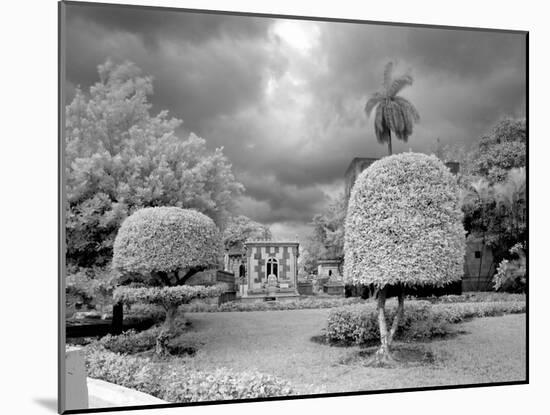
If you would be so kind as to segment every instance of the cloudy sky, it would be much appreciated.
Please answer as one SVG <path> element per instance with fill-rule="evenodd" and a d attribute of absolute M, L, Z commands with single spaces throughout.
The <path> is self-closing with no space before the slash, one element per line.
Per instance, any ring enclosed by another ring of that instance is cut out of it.
<path fill-rule="evenodd" d="M 74 5 L 67 6 L 67 70 L 66 97 L 70 100 L 78 84 L 85 90 L 97 80 L 97 65 L 111 57 L 115 62 L 132 61 L 154 78 L 153 110 L 169 109 L 171 115 L 184 121 L 182 135 L 192 131 L 204 138 L 212 149 L 223 146 L 238 178 L 246 187 L 245 195 L 238 202 L 240 213 L 267 224 L 278 238 L 303 236 L 313 215 L 344 190 L 343 175 L 353 157 L 381 157 L 388 149 L 376 142 L 371 121 L 362 112 L 368 96 L 380 88 L 384 65 L 391 60 L 397 63 L 396 73 L 412 70 L 415 82 L 401 94 L 413 102 L 422 118 L 407 143 L 393 141 L 393 152 L 409 151 L 430 152 L 438 138 L 442 143 L 468 147 L 503 116 L 525 116 L 525 41 L 523 35 L 498 32 L 466 31 L 380 25 L 306 21 L 192 13 L 133 8 Z"/>

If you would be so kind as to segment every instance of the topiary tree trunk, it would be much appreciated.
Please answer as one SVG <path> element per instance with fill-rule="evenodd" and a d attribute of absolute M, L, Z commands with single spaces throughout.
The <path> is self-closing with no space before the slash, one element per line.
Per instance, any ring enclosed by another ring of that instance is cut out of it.
<path fill-rule="evenodd" d="M 138 288 L 126 287 L 118 287 L 114 292 L 114 301 L 126 304 L 143 303 L 148 303 L 162 306 L 166 311 L 166 315 L 163 327 L 157 339 L 156 352 L 159 355 L 164 355 L 168 353 L 167 348 L 167 342 L 171 336 L 177 332 L 176 321 L 179 306 L 190 303 L 193 299 L 199 299 L 218 296 L 228 289 L 224 283 L 218 285 L 209 287 L 201 286 L 186 286 L 186 285 L 171 287 L 142 287 Z"/>
<path fill-rule="evenodd" d="M 388 330 L 387 323 L 385 306 L 388 289 L 388 285 L 378 290 L 377 307 L 378 319 L 381 343 L 379 348 L 368 362 L 368 364 L 381 366 L 394 364 L 395 360 L 391 352 L 391 346 L 403 316 L 404 310 L 404 295 L 403 288 L 399 285 L 397 289 L 398 306 L 390 330 Z"/>
<path fill-rule="evenodd" d="M 166 331 L 170 333 L 172 333 L 176 331 L 176 325 L 175 323 L 178 311 L 179 305 L 173 305 L 173 304 L 165 308 L 166 314 L 165 321 L 163 326 Z"/>

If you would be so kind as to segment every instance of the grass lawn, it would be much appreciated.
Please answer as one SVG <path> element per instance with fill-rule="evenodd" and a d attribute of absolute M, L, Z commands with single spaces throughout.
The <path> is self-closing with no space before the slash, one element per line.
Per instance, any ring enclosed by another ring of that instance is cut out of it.
<path fill-rule="evenodd" d="M 405 363 L 393 369 L 363 367 L 358 356 L 366 351 L 358 347 L 334 347 L 312 341 L 312 337 L 320 335 L 326 324 L 329 309 L 308 309 L 304 310 L 234 313 L 187 313 L 185 317 L 191 322 L 189 336 L 200 339 L 202 344 L 196 356 L 186 361 L 198 369 L 210 370 L 220 367 L 226 367 L 238 370 L 255 370 L 290 380 L 299 394 L 359 391 L 382 389 L 524 380 L 526 375 L 525 324 L 526 314 L 507 315 L 500 317 L 479 318 L 454 326 L 462 333 L 440 340 L 412 343 L 397 343 L 397 347 L 431 359 Z"/>

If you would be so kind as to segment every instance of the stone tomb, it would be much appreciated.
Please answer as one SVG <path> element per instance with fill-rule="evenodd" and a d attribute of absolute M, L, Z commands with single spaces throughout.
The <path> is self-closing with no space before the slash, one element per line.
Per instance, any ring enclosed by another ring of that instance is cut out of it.
<path fill-rule="evenodd" d="M 294 297 L 299 295 L 297 289 L 297 261 L 299 254 L 299 243 L 295 241 L 293 242 L 277 241 L 248 241 L 245 243 L 246 261 L 246 282 L 242 294 L 242 298 L 250 298 L 277 299 L 287 297 Z"/>
<path fill-rule="evenodd" d="M 318 278 L 328 278 L 341 280 L 342 276 L 340 270 L 340 265 L 342 261 L 338 259 L 331 259 L 327 260 L 318 260 Z"/>

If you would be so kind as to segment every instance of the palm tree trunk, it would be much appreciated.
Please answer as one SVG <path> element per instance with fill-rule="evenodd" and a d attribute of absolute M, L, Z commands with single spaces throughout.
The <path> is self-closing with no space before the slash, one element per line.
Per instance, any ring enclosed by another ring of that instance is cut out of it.
<path fill-rule="evenodd" d="M 388 142 L 388 150 L 390 157 L 392 154 L 392 150 L 391 133 L 391 129 L 388 134 L 389 137 Z"/>

